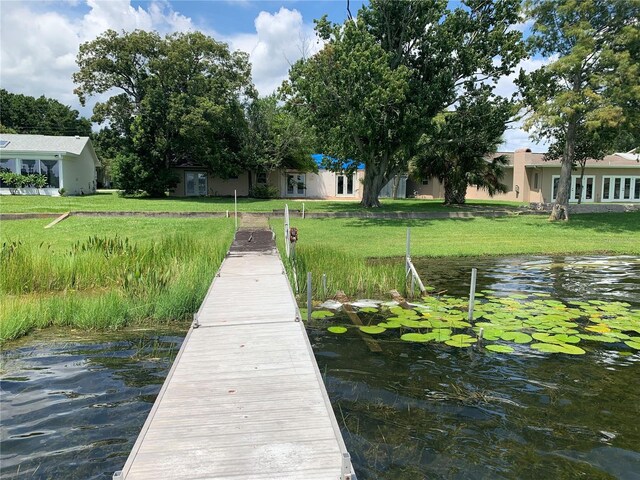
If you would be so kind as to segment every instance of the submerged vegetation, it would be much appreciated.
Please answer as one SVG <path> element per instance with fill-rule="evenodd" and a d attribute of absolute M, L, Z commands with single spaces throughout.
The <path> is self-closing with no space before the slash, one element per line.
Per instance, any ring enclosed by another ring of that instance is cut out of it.
<path fill-rule="evenodd" d="M 135 228 L 127 229 L 127 219 L 109 223 L 112 231 L 124 231 L 129 236 L 121 236 L 117 234 L 85 236 L 80 233 L 74 242 L 62 241 L 58 243 L 36 242 L 26 234 L 22 240 L 4 238 L 0 248 L 0 340 L 4 341 L 22 336 L 33 329 L 55 325 L 92 329 L 118 328 L 132 323 L 145 321 L 164 322 L 186 320 L 196 311 L 231 242 L 233 231 L 232 223 L 221 220 L 187 221 L 179 231 L 171 227 L 173 223 L 160 220 L 136 221 L 143 235 L 136 235 Z M 150 228 L 155 228 L 155 238 L 146 238 Z M 190 233 L 187 226 L 199 228 Z M 27 226 L 24 220 L 19 224 Z"/>
<path fill-rule="evenodd" d="M 405 342 L 427 343 L 439 343 L 458 348 L 483 347 L 489 351 L 499 353 L 521 353 L 525 348 L 529 353 L 533 351 L 577 355 L 586 353 L 584 345 L 599 346 L 614 346 L 640 350 L 640 309 L 635 309 L 628 303 L 597 300 L 564 302 L 550 298 L 548 293 L 535 293 L 531 295 L 514 293 L 506 297 L 495 295 L 494 291 L 484 290 L 478 297 L 472 322 L 467 321 L 468 300 L 446 295 L 425 297 L 410 308 L 403 308 L 392 303 L 375 307 L 368 305 L 360 309 L 360 314 L 366 323 L 358 328 L 361 332 L 371 335 L 385 334 L 382 338 L 399 338 Z M 354 327 L 333 324 L 326 329 L 331 333 L 342 334 Z"/>

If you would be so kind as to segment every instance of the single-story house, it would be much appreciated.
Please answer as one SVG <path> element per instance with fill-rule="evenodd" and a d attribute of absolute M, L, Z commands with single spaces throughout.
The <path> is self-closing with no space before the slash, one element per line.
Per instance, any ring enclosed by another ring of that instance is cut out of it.
<path fill-rule="evenodd" d="M 495 155 L 504 155 L 509 159 L 502 182 L 507 186 L 507 192 L 490 198 L 486 190 L 470 186 L 467 190 L 467 199 L 476 199 L 485 200 L 489 199 L 539 203 L 551 203 L 555 201 L 560 173 L 560 160 L 543 161 L 544 153 L 534 153 L 529 149 L 520 149 L 513 152 L 499 152 Z M 640 162 L 636 159 L 638 155 L 624 154 L 612 154 L 599 161 L 587 161 L 582 187 L 580 183 L 580 169 L 572 171 L 570 202 L 576 202 L 581 198 L 582 203 L 597 202 L 640 202 Z M 410 181 L 407 189 L 417 197 L 429 199 L 444 198 L 444 186 L 435 178 L 420 182 Z"/>
<path fill-rule="evenodd" d="M 361 199 L 363 190 L 362 183 L 364 176 L 364 164 L 358 165 L 356 172 L 351 175 L 347 175 L 333 172 L 322 167 L 321 163 L 322 155 L 315 154 L 311 155 L 318 165 L 318 172 L 304 172 L 286 169 L 280 169 L 270 172 L 244 172 L 236 177 L 225 179 L 214 177 L 201 165 L 186 163 L 174 168 L 174 172 L 179 179 L 178 185 L 170 194 L 176 196 L 233 196 L 235 191 L 238 196 L 248 196 L 251 185 L 270 185 L 276 188 L 281 198 L 338 199 Z M 398 183 L 398 198 L 405 198 L 407 177 L 403 175 Z M 383 189 L 381 197 L 392 197 L 393 180 Z"/>
<path fill-rule="evenodd" d="M 0 181 L 0 194 L 42 194 L 56 196 L 63 192 L 69 195 L 79 195 L 95 193 L 96 187 L 96 169 L 100 164 L 91 141 L 89 137 L 71 136 L 57 136 L 10 134 L 0 134 L 0 169 L 22 175 L 41 174 L 46 177 L 46 184 L 44 188 L 11 188 Z"/>

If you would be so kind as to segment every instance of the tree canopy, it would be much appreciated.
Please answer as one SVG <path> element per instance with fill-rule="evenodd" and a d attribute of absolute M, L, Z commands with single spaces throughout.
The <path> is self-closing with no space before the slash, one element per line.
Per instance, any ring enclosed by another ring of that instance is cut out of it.
<path fill-rule="evenodd" d="M 47 98 L 43 96 L 37 98 L 20 94 L 11 93 L 4 89 L 0 89 L 0 124 L 6 133 L 32 134 L 62 136 L 71 135 L 89 136 L 91 132 L 91 122 L 87 119 L 80 116 L 78 111 L 74 110 L 54 99 Z"/>
<path fill-rule="evenodd" d="M 640 17 L 640 0 L 528 0 L 527 12 L 534 20 L 533 31 L 529 40 L 530 52 L 554 59 L 542 68 L 527 75 L 522 72 L 518 81 L 526 104 L 530 107 L 532 113 L 524 125 L 538 137 L 552 140 L 551 154 L 561 154 L 561 172 L 556 199 L 551 216 L 552 220 L 567 220 L 572 168 L 588 155 L 598 158 L 620 146 L 631 143 L 640 138 L 637 134 L 640 127 L 640 27 L 637 22 Z"/>
<path fill-rule="evenodd" d="M 467 187 L 471 185 L 487 190 L 490 195 L 506 192 L 506 186 L 501 183 L 507 159 L 501 155 L 488 159 L 502 141 L 507 122 L 515 112 L 515 105 L 508 100 L 492 94 L 490 88 L 483 87 L 470 92 L 460 101 L 455 110 L 442 112 L 434 121 L 435 127 L 430 135 L 424 135 L 419 144 L 420 148 L 414 164 L 414 174 L 423 179 L 438 178 L 445 188 L 445 204 L 464 204 Z"/>
<path fill-rule="evenodd" d="M 153 196 L 162 196 L 166 190 L 175 186 L 178 180 L 171 174 L 171 167 L 186 163 L 202 165 L 217 176 L 224 178 L 236 175 L 246 168 L 242 154 L 246 135 L 245 103 L 255 96 L 247 55 L 240 52 L 230 52 L 228 46 L 198 32 L 170 34 L 163 38 L 155 32 L 136 31 L 119 33 L 109 30 L 94 40 L 81 45 L 77 60 L 79 70 L 73 77 L 77 87 L 75 91 L 83 105 L 88 96 L 103 94 L 113 89 L 119 93 L 95 105 L 93 120 L 100 123 L 108 122 L 109 127 L 123 142 L 124 151 L 115 159 L 113 169 L 114 181 L 128 193 L 143 191 Z"/>
<path fill-rule="evenodd" d="M 326 160 L 327 166 L 334 170 L 349 170 L 355 168 L 354 158 L 366 164 L 362 205 L 368 207 L 379 206 L 378 193 L 394 175 L 406 171 L 409 159 L 417 153 L 419 140 L 434 129 L 434 119 L 443 111 L 453 106 L 479 85 L 494 82 L 501 76 L 510 73 L 523 54 L 520 31 L 509 28 L 519 21 L 520 0 L 468 0 L 453 10 L 448 9 L 446 0 L 426 2 L 414 0 L 400 2 L 389 0 L 374 0 L 362 8 L 355 20 L 349 20 L 342 24 L 331 24 L 324 18 L 316 22 L 316 31 L 327 44 L 317 55 L 294 64 L 290 72 L 290 80 L 283 85 L 282 92 L 288 103 L 315 128 L 323 153 L 345 161 Z"/>

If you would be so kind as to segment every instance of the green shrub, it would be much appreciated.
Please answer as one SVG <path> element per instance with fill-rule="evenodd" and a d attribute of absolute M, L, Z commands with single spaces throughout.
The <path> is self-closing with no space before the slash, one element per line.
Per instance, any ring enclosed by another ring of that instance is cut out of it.
<path fill-rule="evenodd" d="M 250 197 L 263 199 L 278 198 L 279 196 L 279 191 L 277 187 L 271 185 L 264 184 L 260 185 L 257 185 L 253 187 L 250 193 Z"/>

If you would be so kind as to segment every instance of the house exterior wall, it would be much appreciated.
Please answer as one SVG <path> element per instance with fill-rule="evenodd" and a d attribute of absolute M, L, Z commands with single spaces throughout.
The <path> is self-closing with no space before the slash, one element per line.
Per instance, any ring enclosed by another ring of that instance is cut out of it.
<path fill-rule="evenodd" d="M 176 168 L 171 170 L 177 177 L 179 181 L 176 187 L 170 192 L 170 196 L 187 196 L 185 187 L 186 175 L 187 172 L 201 172 L 206 174 L 207 178 L 206 180 L 207 184 L 207 195 L 214 196 L 233 196 L 235 191 L 238 196 L 248 196 L 249 192 L 249 172 L 241 173 L 237 178 L 225 179 L 214 177 L 206 172 L 205 168 L 189 167 L 187 168 Z"/>
<path fill-rule="evenodd" d="M 61 188 L 65 188 L 65 194 L 70 195 L 78 195 L 95 193 L 96 189 L 96 178 L 97 180 L 96 166 L 92 157 L 89 144 L 87 143 L 79 156 L 64 155 L 61 162 L 62 168 Z"/>
<path fill-rule="evenodd" d="M 282 171 L 278 180 L 278 185 L 281 197 L 294 198 L 308 198 L 313 199 L 336 198 L 345 198 L 360 199 L 362 198 L 364 171 L 359 169 L 354 175 L 353 190 L 353 194 L 349 195 L 338 195 L 337 190 L 337 181 L 338 174 L 321 168 L 318 173 L 308 172 L 304 173 L 306 189 L 303 195 L 297 193 L 291 194 L 287 194 L 287 174 L 303 174 L 303 172 L 287 171 Z"/>

